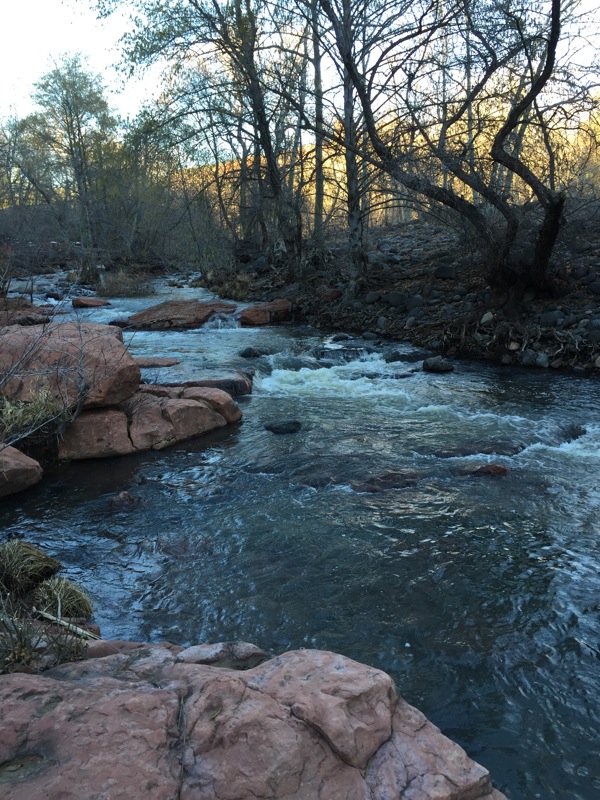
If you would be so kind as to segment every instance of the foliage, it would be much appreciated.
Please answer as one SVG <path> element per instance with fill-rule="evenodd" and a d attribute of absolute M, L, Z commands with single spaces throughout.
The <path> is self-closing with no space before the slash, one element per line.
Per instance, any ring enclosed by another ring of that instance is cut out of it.
<path fill-rule="evenodd" d="M 141 297 L 150 295 L 154 293 L 155 289 L 151 281 L 148 276 L 138 272 L 132 272 L 122 269 L 114 272 L 112 271 L 104 274 L 101 282 L 98 287 L 97 294 L 103 297 Z"/>
<path fill-rule="evenodd" d="M 0 398 L 0 439 L 5 443 L 13 442 L 31 437 L 36 434 L 43 436 L 57 431 L 61 423 L 70 419 L 71 415 L 70 410 L 65 408 L 48 390 L 40 390 L 33 400 L 29 401 L 11 400 L 7 398 Z"/>
<path fill-rule="evenodd" d="M 97 265 L 183 266 L 229 279 L 230 253 L 266 257 L 269 268 L 293 281 L 304 279 L 311 266 L 305 252 L 345 233 L 349 256 L 345 270 L 348 287 L 359 286 L 367 263 L 367 228 L 431 214 L 465 230 L 490 267 L 490 283 L 518 281 L 541 285 L 566 213 L 598 194 L 597 143 L 597 25 L 582 2 L 459 0 L 441 3 L 424 0 L 271 0 L 95 0 L 101 16 L 127 6 L 132 22 L 124 40 L 125 57 L 134 69 L 161 61 L 165 66 L 165 92 L 128 124 L 114 119 L 105 101 L 101 79 L 88 71 L 79 57 L 66 57 L 36 84 L 38 111 L 23 120 L 9 120 L 0 130 L 0 207 L 8 209 L 7 228 L 20 237 L 19 259 L 32 256 L 22 242 L 47 237 L 80 245 L 64 259 L 86 278 L 97 279 Z"/>
<path fill-rule="evenodd" d="M 64 577 L 55 575 L 39 584 L 27 597 L 28 604 L 39 610 L 50 612 L 59 618 L 67 617 L 88 619 L 92 613 L 92 606 L 88 595 L 77 585 Z"/>
<path fill-rule="evenodd" d="M 19 599 L 23 599 L 37 586 L 57 573 L 61 568 L 60 562 L 43 552 L 33 545 L 16 538 L 0 546 L 0 593 L 6 595 L 10 594 Z"/>
<path fill-rule="evenodd" d="M 92 609 L 88 596 L 74 583 L 55 574 L 62 567 L 59 562 L 29 543 L 16 539 L 0 545 L 0 673 L 18 670 L 48 668 L 64 661 L 76 660 L 85 656 L 85 643 L 74 628 L 60 625 L 64 616 L 90 618 Z M 36 619 L 38 612 L 50 612 L 57 622 L 40 621 Z"/>

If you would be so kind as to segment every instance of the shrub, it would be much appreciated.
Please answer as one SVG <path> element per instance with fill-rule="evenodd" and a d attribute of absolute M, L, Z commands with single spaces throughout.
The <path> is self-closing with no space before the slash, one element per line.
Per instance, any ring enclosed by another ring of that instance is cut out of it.
<path fill-rule="evenodd" d="M 129 272 L 125 270 L 120 270 L 115 272 L 109 272 L 103 275 L 102 281 L 97 290 L 98 295 L 105 297 L 138 297 L 153 294 L 155 290 L 151 280 L 144 274 L 137 272 Z"/>
<path fill-rule="evenodd" d="M 89 597 L 78 585 L 66 578 L 54 575 L 38 585 L 32 593 L 26 598 L 27 604 L 39 610 L 50 612 L 59 618 L 63 617 L 88 619 L 92 613 L 92 606 Z"/>
<path fill-rule="evenodd" d="M 11 595 L 16 598 L 22 598 L 29 594 L 34 588 L 57 573 L 62 568 L 60 562 L 45 553 L 33 545 L 18 539 L 14 539 L 0 546 L 0 595 Z"/>
<path fill-rule="evenodd" d="M 45 669 L 65 661 L 76 660 L 84 657 L 86 649 L 86 631 L 64 622 L 63 617 L 90 618 L 92 611 L 91 602 L 85 592 L 73 582 L 55 575 L 61 567 L 60 562 L 44 553 L 32 544 L 16 539 L 0 545 L 0 674 L 17 670 Z"/>
<path fill-rule="evenodd" d="M 52 422 L 60 422 L 69 418 L 69 412 L 48 390 L 41 390 L 33 401 L 15 401 L 4 398 L 0 398 L 0 439 L 6 442 L 13 441 L 23 438 L 45 427 Z"/>

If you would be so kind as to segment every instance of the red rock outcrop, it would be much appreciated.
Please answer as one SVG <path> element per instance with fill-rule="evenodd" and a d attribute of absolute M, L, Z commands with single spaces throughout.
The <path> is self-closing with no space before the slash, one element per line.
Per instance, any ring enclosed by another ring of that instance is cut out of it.
<path fill-rule="evenodd" d="M 140 368 L 159 368 L 173 366 L 181 363 L 181 359 L 172 357 L 138 357 L 133 358 Z"/>
<path fill-rule="evenodd" d="M 106 798 L 121 800 L 293 800 L 502 800 L 503 796 L 492 788 L 489 773 L 397 695 L 394 685 L 387 674 L 332 653 L 306 650 L 286 653 L 244 671 L 202 664 L 203 654 L 177 648 L 151 647 L 116 647 L 117 653 L 60 666 L 40 675 L 10 674 L 0 681 L 0 778 L 6 800 Z"/>
<path fill-rule="evenodd" d="M 84 408 L 115 405 L 131 396 L 138 388 L 141 377 L 140 370 L 123 343 L 121 331 L 115 327 L 87 322 L 66 322 L 47 326 L 36 325 L 30 327 L 10 326 L 0 329 L 0 374 L 8 376 L 0 387 L 0 393 L 12 400 L 32 400 L 42 391 L 46 391 L 67 408 L 75 403 L 85 394 Z"/>
<path fill-rule="evenodd" d="M 242 326 L 260 326 L 291 320 L 292 305 L 291 301 L 284 299 L 277 299 L 270 302 L 260 303 L 241 310 L 237 316 Z"/>
<path fill-rule="evenodd" d="M 141 384 L 140 391 L 166 396 L 181 396 L 181 392 L 185 389 L 197 388 L 197 387 L 218 389 L 225 392 L 230 395 L 235 397 L 252 393 L 253 383 L 252 375 L 241 373 L 233 373 L 227 376 L 207 378 L 196 378 L 196 379 L 176 384 L 172 384 L 166 383 L 161 385 L 155 384 Z M 173 392 L 180 392 L 174 395 Z"/>
<path fill-rule="evenodd" d="M 110 306 L 111 304 L 109 301 L 95 297 L 76 297 L 72 299 L 72 304 L 73 308 L 80 309 L 92 308 Z"/>
<path fill-rule="evenodd" d="M 200 327 L 216 314 L 232 314 L 236 309 L 236 305 L 220 301 L 170 300 L 151 307 L 135 314 L 126 319 L 124 323 L 126 327 L 136 330 L 192 329 Z"/>
<path fill-rule="evenodd" d="M 179 442 L 202 435 L 241 418 L 241 412 L 230 396 L 223 392 L 213 389 L 197 390 L 197 396 L 184 397 L 185 389 L 169 390 L 154 386 L 155 393 L 144 391 L 136 393 L 118 408 L 84 410 L 80 415 L 67 429 L 60 444 L 58 458 L 76 460 L 123 455 L 150 449 L 159 450 Z M 216 393 L 212 398 L 201 396 L 203 390 L 205 394 Z"/>
<path fill-rule="evenodd" d="M 41 324 L 47 324 L 50 320 L 47 308 L 36 307 L 24 298 L 20 297 L 11 298 L 3 296 L 0 300 L 0 326 L 19 325 L 25 326 Z"/>
<path fill-rule="evenodd" d="M 128 433 L 128 419 L 124 412 L 115 408 L 103 408 L 84 411 L 68 426 L 59 445 L 58 458 L 75 460 L 125 455 L 135 452 L 134 447 Z"/>
<path fill-rule="evenodd" d="M 171 386 L 156 384 L 142 384 L 136 397 L 140 400 L 141 396 L 151 396 L 159 398 L 186 399 L 194 400 L 210 407 L 226 419 L 227 423 L 235 423 L 242 419 L 242 411 L 228 392 L 216 387 L 199 385 L 191 385 Z"/>
<path fill-rule="evenodd" d="M 38 462 L 22 453 L 14 447 L 8 446 L 0 450 L 0 497 L 16 493 L 28 488 L 40 481 L 43 473 L 42 468 Z"/>

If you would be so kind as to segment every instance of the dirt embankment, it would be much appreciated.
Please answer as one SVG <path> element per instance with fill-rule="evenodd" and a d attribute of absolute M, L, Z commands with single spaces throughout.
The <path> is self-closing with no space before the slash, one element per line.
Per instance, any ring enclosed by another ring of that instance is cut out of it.
<path fill-rule="evenodd" d="M 249 264 L 241 266 L 235 280 L 217 288 L 227 296 L 245 294 L 246 298 L 286 297 L 294 301 L 296 318 L 325 330 L 375 334 L 383 338 L 408 341 L 452 356 L 484 359 L 508 365 L 520 365 L 600 374 L 600 242 L 571 236 L 569 241 L 558 245 L 550 274 L 549 289 L 541 293 L 527 288 L 517 309 L 500 305 L 485 281 L 486 266 L 479 253 L 472 251 L 467 242 L 451 230 L 429 224 L 411 223 L 373 236 L 365 276 L 351 297 L 343 272 L 347 256 L 343 248 L 331 250 L 325 266 L 307 270 L 307 276 L 301 283 L 287 284 L 284 275 L 274 276 Z"/>

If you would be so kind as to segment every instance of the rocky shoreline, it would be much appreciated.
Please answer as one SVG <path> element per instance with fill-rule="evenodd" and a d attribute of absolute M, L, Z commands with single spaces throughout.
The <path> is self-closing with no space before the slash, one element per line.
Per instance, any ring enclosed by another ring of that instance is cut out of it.
<path fill-rule="evenodd" d="M 330 250 L 328 267 L 309 271 L 301 284 L 287 285 L 283 277 L 265 276 L 254 264 L 244 265 L 244 282 L 237 277 L 214 286 L 215 290 L 238 299 L 266 300 L 281 296 L 293 301 L 295 318 L 329 332 L 345 332 L 376 338 L 408 342 L 448 356 L 490 361 L 508 366 L 547 368 L 592 376 L 600 373 L 600 242 L 575 240 L 558 248 L 546 293 L 525 290 L 519 308 L 512 308 L 496 299 L 486 282 L 480 254 L 471 251 L 462 236 L 447 228 L 424 223 L 410 223 L 375 237 L 364 276 L 353 296 L 348 296 L 342 268 L 347 257 L 344 248 Z"/>
<path fill-rule="evenodd" d="M 62 664 L 39 675 L 16 673 L 3 676 L 0 686 L 0 780 L 6 800 L 105 798 L 112 800 L 248 800 L 259 798 L 275 800 L 365 800 L 403 798 L 429 800 L 507 800 L 493 788 L 489 773 L 400 696 L 388 674 L 332 652 L 299 649 L 272 658 L 254 645 L 239 642 L 187 647 L 99 641 L 89 644 L 86 660 Z"/>

